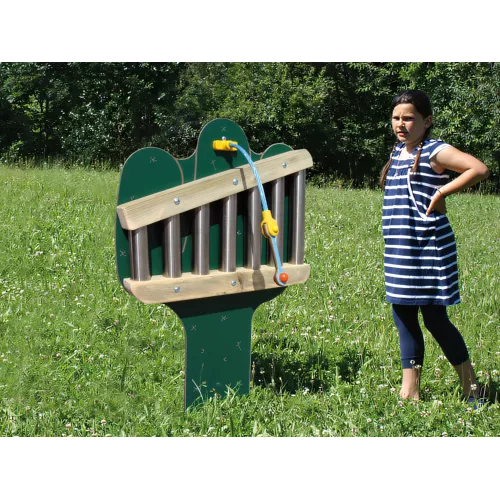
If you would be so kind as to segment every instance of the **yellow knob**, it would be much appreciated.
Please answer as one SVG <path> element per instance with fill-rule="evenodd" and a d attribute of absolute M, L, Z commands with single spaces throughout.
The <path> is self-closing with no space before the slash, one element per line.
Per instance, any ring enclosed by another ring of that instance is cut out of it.
<path fill-rule="evenodd" d="M 279 232 L 279 228 L 276 220 L 273 218 L 270 210 L 262 211 L 262 216 L 261 229 L 263 234 L 267 237 L 266 232 L 265 234 L 263 225 L 266 225 L 266 228 L 269 235 L 273 237 L 277 236 Z"/>
<path fill-rule="evenodd" d="M 237 148 L 228 146 L 230 143 L 234 144 L 238 144 L 237 142 L 228 140 L 214 140 L 213 143 L 213 148 L 214 150 L 223 151 L 237 151 Z"/>

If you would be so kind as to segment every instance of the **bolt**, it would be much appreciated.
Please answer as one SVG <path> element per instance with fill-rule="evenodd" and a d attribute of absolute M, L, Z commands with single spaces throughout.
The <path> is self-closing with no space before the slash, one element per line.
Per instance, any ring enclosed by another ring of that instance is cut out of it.
<path fill-rule="evenodd" d="M 179 198 L 175 198 L 174 201 L 175 204 L 178 205 L 180 204 L 180 200 Z"/>
<path fill-rule="evenodd" d="M 285 162 L 282 164 L 283 168 L 286 168 L 287 167 L 287 163 Z"/>
<path fill-rule="evenodd" d="M 236 186 L 238 183 L 238 179 L 234 178 L 236 179 L 233 179 L 233 184 Z"/>
<path fill-rule="evenodd" d="M 175 293 L 179 293 L 180 291 L 180 287 L 176 286 L 175 288 L 174 286 L 174 291 Z"/>
<path fill-rule="evenodd" d="M 231 284 L 232 284 L 233 287 L 236 286 L 237 282 L 236 280 L 232 280 Z"/>
<path fill-rule="evenodd" d="M 226 137 L 224 136 L 222 136 L 222 140 L 226 140 Z"/>

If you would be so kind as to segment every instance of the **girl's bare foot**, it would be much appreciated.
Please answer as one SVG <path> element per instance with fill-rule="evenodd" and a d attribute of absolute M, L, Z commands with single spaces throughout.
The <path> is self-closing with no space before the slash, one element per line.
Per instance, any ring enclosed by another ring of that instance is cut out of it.
<path fill-rule="evenodd" d="M 402 388 L 401 389 L 399 394 L 401 399 L 407 399 L 420 400 L 420 394 L 418 390 L 410 390 Z"/>
<path fill-rule="evenodd" d="M 421 366 L 415 366 L 412 368 L 407 368 L 403 369 L 403 375 L 402 386 L 399 394 L 402 399 L 409 399 L 420 400 L 420 384 Z"/>

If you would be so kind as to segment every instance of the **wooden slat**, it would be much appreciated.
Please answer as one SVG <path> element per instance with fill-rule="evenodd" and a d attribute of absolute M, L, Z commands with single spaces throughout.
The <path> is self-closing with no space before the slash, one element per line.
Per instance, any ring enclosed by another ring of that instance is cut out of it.
<path fill-rule="evenodd" d="M 135 200 L 117 206 L 117 212 L 122 228 L 126 230 L 134 230 L 200 206 L 246 190 L 256 186 L 257 182 L 250 166 L 245 165 L 166 190 Z M 313 165 L 312 158 L 307 150 L 294 150 L 259 161 L 254 162 L 263 184 L 308 168 Z M 174 199 L 180 199 L 179 205 L 174 203 Z M 233 181 L 235 178 L 239 182 L 235 185 Z M 287 164 L 286 168 L 283 167 L 283 162 Z"/>
<path fill-rule="evenodd" d="M 211 271 L 210 275 L 194 275 L 190 273 L 185 273 L 179 278 L 166 278 L 161 275 L 155 276 L 149 281 L 136 281 L 126 278 L 123 283 L 126 290 L 140 301 L 146 304 L 169 303 L 179 301 L 196 299 L 215 296 L 255 291 L 278 287 L 273 280 L 276 269 L 272 266 L 263 266 L 258 270 L 239 268 L 234 272 Z M 287 286 L 306 282 L 310 274 L 310 268 L 309 264 L 293 265 L 284 263 L 283 268 L 289 275 Z M 176 293 L 176 286 L 179 290 Z M 231 284 L 235 281 L 236 285 Z"/>

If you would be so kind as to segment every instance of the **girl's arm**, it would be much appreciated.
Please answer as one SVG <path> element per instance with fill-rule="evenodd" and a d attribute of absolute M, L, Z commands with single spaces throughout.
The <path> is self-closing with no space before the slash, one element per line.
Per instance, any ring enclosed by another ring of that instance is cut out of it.
<path fill-rule="evenodd" d="M 434 195 L 429 205 L 426 215 L 430 215 L 436 204 L 446 196 L 458 192 L 479 182 L 489 176 L 489 170 L 483 163 L 476 158 L 451 146 L 440 151 L 431 161 L 432 166 L 434 170 L 441 173 L 446 169 L 454 171 L 462 174 L 447 184 L 439 188 Z"/>

